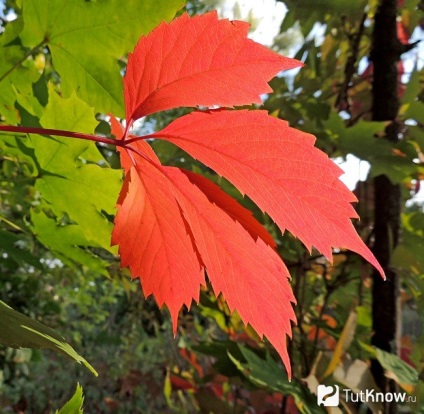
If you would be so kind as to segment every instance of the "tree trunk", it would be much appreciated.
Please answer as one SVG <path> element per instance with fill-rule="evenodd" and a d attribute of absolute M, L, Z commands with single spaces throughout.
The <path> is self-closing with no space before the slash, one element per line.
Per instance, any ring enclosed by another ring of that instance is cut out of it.
<path fill-rule="evenodd" d="M 398 354 L 399 320 L 399 286 L 398 275 L 389 267 L 392 253 L 398 242 L 400 230 L 401 196 L 400 184 L 392 184 L 386 175 L 381 175 L 374 178 L 375 203 L 374 252 L 377 259 L 382 266 L 386 273 L 387 280 L 383 281 L 378 273 L 374 270 L 372 295 L 373 303 L 372 309 L 373 327 L 374 334 L 372 340 L 374 346 L 394 354 Z M 395 120 L 399 109 L 397 64 L 400 57 L 400 42 L 398 41 L 396 28 L 397 0 L 381 0 L 375 18 L 371 57 L 374 69 L 373 76 L 373 98 L 372 115 L 374 121 L 394 121 L 386 128 L 386 139 L 396 143 L 399 133 L 399 126 Z M 384 376 L 384 370 L 377 360 L 373 360 L 371 367 L 376 383 L 383 392 L 396 392 L 396 384 Z M 384 413 L 397 413 L 396 403 L 385 403 Z"/>

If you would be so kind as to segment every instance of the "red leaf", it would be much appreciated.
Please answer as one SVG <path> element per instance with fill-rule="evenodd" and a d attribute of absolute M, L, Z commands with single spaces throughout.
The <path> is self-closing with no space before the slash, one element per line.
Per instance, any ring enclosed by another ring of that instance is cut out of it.
<path fill-rule="evenodd" d="M 145 296 L 154 294 L 159 306 L 166 304 L 171 313 L 174 329 L 176 329 L 178 313 L 182 305 L 190 306 L 193 299 L 198 301 L 200 285 L 205 283 L 203 270 L 190 234 L 174 195 L 175 191 L 169 181 L 153 162 L 159 162 L 147 142 L 139 141 L 136 146 L 144 148 L 144 152 L 155 158 L 149 162 L 137 155 L 136 166 L 129 167 L 130 158 L 133 154 L 129 151 L 121 150 L 121 158 L 127 172 L 122 190 L 118 202 L 118 210 L 112 235 L 112 244 L 118 244 L 122 267 L 128 266 L 134 278 L 139 276 Z M 119 123 L 112 117 L 112 132 L 118 137 L 121 128 Z"/>
<path fill-rule="evenodd" d="M 244 322 L 250 324 L 260 336 L 266 336 L 281 356 L 290 378 L 291 372 L 290 363 L 286 345 L 286 334 L 291 337 L 291 321 L 296 321 L 291 302 L 295 302 L 288 280 L 289 272 L 276 252 L 260 238 L 255 241 L 241 224 L 233 219 L 215 204 L 211 203 L 195 183 L 188 180 L 193 175 L 184 173 L 177 168 L 165 167 L 166 174 L 178 190 L 176 196 L 193 235 L 197 248 L 216 294 L 222 293 L 232 311 L 236 309 Z"/>
<path fill-rule="evenodd" d="M 290 321 L 295 321 L 295 316 L 291 304 L 295 300 L 288 282 L 289 272 L 274 249 L 275 243 L 248 211 L 226 194 L 213 183 L 194 173 L 170 167 L 162 167 L 149 146 L 144 141 L 136 141 L 137 146 L 150 156 L 150 161 L 136 156 L 137 167 L 132 167 L 126 177 L 123 189 L 118 202 L 119 206 L 112 238 L 113 244 L 120 244 L 121 266 L 129 266 L 134 277 L 140 277 L 144 292 L 148 295 L 153 293 L 159 305 L 166 304 L 170 310 L 175 331 L 179 308 L 184 304 L 189 306 L 192 299 L 197 300 L 200 284 L 204 283 L 203 273 L 199 274 L 199 266 L 206 269 L 216 295 L 222 292 L 231 310 L 236 309 L 245 323 L 250 323 L 259 335 L 265 335 L 280 354 L 290 376 L 291 370 L 286 345 L 286 334 L 291 335 Z M 121 136 L 122 129 L 119 123 L 112 117 L 112 134 Z M 128 168 L 129 154 L 125 154 L 126 150 L 120 150 L 124 165 Z"/>
<path fill-rule="evenodd" d="M 200 285 L 205 284 L 203 270 L 198 258 L 186 224 L 181 215 L 181 211 L 174 197 L 174 189 L 160 171 L 145 160 L 141 160 L 142 170 L 134 166 L 126 176 L 122 192 L 120 196 L 121 204 L 115 219 L 115 225 L 112 236 L 112 244 L 118 244 L 122 267 L 129 266 L 132 276 L 140 278 L 143 290 L 146 296 L 154 294 L 159 306 L 166 304 L 171 313 L 174 329 L 176 329 L 178 313 L 182 305 L 191 306 L 192 300 L 198 301 Z"/>
<path fill-rule="evenodd" d="M 332 253 L 331 247 L 345 247 L 358 253 L 372 263 L 383 275 L 383 271 L 373 255 L 356 232 L 349 218 L 357 216 L 351 204 L 356 198 L 338 178 L 342 174 L 342 170 L 330 160 L 328 156 L 313 146 L 315 140 L 313 136 L 289 127 L 286 122 L 270 116 L 264 111 L 220 111 L 196 112 L 178 119 L 162 130 L 152 135 L 172 142 L 228 179 L 243 193 L 247 194 L 260 208 L 271 216 L 282 230 L 286 229 L 302 240 L 309 250 L 313 245 L 331 261 Z"/>
<path fill-rule="evenodd" d="M 238 21 L 218 20 L 216 11 L 191 18 L 186 13 L 170 23 L 162 23 L 148 35 L 141 37 L 133 53 L 129 55 L 124 84 L 126 108 L 126 117 L 128 124 L 145 115 L 164 110 L 181 106 L 209 106 L 214 105 L 229 106 L 261 103 L 259 95 L 271 91 L 267 82 L 280 71 L 299 66 L 301 62 L 281 56 L 246 38 L 249 27 L 248 23 Z"/>
<path fill-rule="evenodd" d="M 234 220 L 239 222 L 255 240 L 259 237 L 267 244 L 274 248 L 276 247 L 275 241 L 262 225 L 254 219 L 251 212 L 240 205 L 240 204 L 227 194 L 218 186 L 204 177 L 189 171 L 183 171 L 192 183 L 196 185 L 206 195 L 210 202 L 215 204 L 222 209 Z"/>
<path fill-rule="evenodd" d="M 172 388 L 172 390 L 196 390 L 197 386 L 191 382 L 184 378 L 176 375 L 176 374 L 171 373 L 170 376 L 170 380 Z"/>
<path fill-rule="evenodd" d="M 288 282 L 289 272 L 275 251 L 275 243 L 251 214 L 216 186 L 201 176 L 175 168 L 162 166 L 149 145 L 141 139 L 162 138 L 174 143 L 230 180 L 241 191 L 249 195 L 263 211 L 267 211 L 283 231 L 286 227 L 310 248 L 314 245 L 331 260 L 331 247 L 345 247 L 358 252 L 382 272 L 374 257 L 356 233 L 349 218 L 357 216 L 350 203 L 357 199 L 338 179 L 342 171 L 323 153 L 313 146 L 315 137 L 291 128 L 285 122 L 269 116 L 265 111 L 219 111 L 196 112 L 178 119 L 159 132 L 138 139 L 128 134 L 128 130 L 134 120 L 144 115 L 179 106 L 215 105 L 230 106 L 259 102 L 259 95 L 270 90 L 266 82 L 279 71 L 297 66 L 299 62 L 284 58 L 246 38 L 248 27 L 247 23 L 218 20 L 215 12 L 192 18 L 184 15 L 169 24 L 163 23 L 149 35 L 141 38 L 129 60 L 124 82 L 127 125 L 125 132 L 116 119 L 112 118 L 112 133 L 127 146 L 119 149 L 126 176 L 119 200 L 112 241 L 119 245 L 122 265 L 129 267 L 134 277 L 140 277 L 145 295 L 154 294 L 159 304 L 168 305 L 175 329 L 179 308 L 198 299 L 200 285 L 204 284 L 205 269 L 217 295 L 222 292 L 231 309 L 236 309 L 245 323 L 249 323 L 259 334 L 267 337 L 281 355 L 290 377 L 290 366 L 286 346 L 286 335 L 291 335 L 291 322 L 295 319 L 291 303 L 295 301 Z"/>
<path fill-rule="evenodd" d="M 160 305 L 166 303 L 170 311 L 175 329 L 179 310 L 184 303 L 189 307 L 192 299 L 197 300 L 200 284 L 204 283 L 203 269 L 207 270 L 209 278 L 217 295 L 222 292 L 230 308 L 237 310 L 245 323 L 250 323 L 259 335 L 265 335 L 280 354 L 290 376 L 291 371 L 286 345 L 286 334 L 291 335 L 290 321 L 295 319 L 291 303 L 295 301 L 288 281 L 289 273 L 278 255 L 273 248 L 274 242 L 248 211 L 234 201 L 214 184 L 193 173 L 170 167 L 165 167 L 137 156 L 137 167 L 132 167 L 127 174 L 121 195 L 112 238 L 113 244 L 120 244 L 121 266 L 129 266 L 134 277 L 140 277 L 145 295 L 153 294 Z M 114 134 L 120 136 L 115 119 L 112 123 Z M 124 165 L 128 162 L 128 153 L 124 158 Z M 136 142 L 140 146 L 149 145 L 143 142 Z"/>

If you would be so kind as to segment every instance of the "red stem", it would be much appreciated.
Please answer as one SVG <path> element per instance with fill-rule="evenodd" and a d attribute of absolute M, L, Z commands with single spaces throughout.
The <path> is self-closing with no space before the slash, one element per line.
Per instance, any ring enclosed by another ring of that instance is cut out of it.
<path fill-rule="evenodd" d="M 123 147 L 127 147 L 128 142 L 123 140 L 119 140 L 111 139 L 94 135 L 79 133 L 75 132 L 52 129 L 46 128 L 26 127 L 16 126 L 4 126 L 0 125 L 0 131 L 20 133 L 24 133 L 44 135 L 50 135 L 61 136 L 80 139 L 93 141 L 111 145 Z"/>
<path fill-rule="evenodd" d="M 125 148 L 127 151 L 131 151 L 143 158 L 154 165 L 156 164 L 148 157 L 136 148 L 131 147 L 131 143 L 145 138 L 143 137 L 138 137 L 130 140 L 118 139 L 111 139 L 94 135 L 80 133 L 68 131 L 45 128 L 30 127 L 12 126 L 0 125 L 0 131 L 9 132 L 33 134 L 44 135 L 50 135 L 61 136 L 80 139 L 104 143 Z M 134 165 L 136 164 L 136 160 L 129 154 L 133 161 Z M 127 132 L 123 135 L 126 136 Z"/>

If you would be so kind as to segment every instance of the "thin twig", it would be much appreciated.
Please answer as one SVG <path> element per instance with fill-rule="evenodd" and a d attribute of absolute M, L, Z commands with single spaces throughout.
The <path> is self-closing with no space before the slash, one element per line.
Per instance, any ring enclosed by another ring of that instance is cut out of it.
<path fill-rule="evenodd" d="M 333 290 L 334 289 L 330 289 L 326 279 L 327 273 L 327 266 L 323 264 L 324 271 L 322 276 L 323 278 L 324 284 L 326 288 L 326 292 L 324 296 L 324 300 L 320 311 L 319 318 L 320 321 L 323 320 L 324 312 L 331 294 L 332 294 Z M 317 326 L 313 342 L 314 348 L 315 349 L 317 348 L 320 330 L 320 326 Z"/>
<path fill-rule="evenodd" d="M 358 55 L 359 51 L 360 41 L 363 35 L 365 27 L 365 22 L 367 18 L 367 13 L 364 13 L 361 20 L 357 33 L 351 37 L 352 41 L 352 54 L 348 58 L 345 67 L 344 74 L 345 72 L 345 77 L 343 85 L 337 98 L 334 106 L 340 109 L 342 104 L 345 103 L 347 104 L 347 111 L 349 110 L 348 95 L 348 91 L 352 78 L 356 71 L 356 64 L 358 59 Z"/>

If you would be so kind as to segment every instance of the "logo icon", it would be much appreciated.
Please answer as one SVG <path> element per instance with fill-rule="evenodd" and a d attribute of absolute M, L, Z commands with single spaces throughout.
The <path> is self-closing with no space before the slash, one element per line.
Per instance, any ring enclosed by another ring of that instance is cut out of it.
<path fill-rule="evenodd" d="M 326 407 L 337 407 L 339 404 L 339 386 L 337 385 L 332 386 L 318 385 L 317 390 L 317 403 L 320 407 L 322 405 Z"/>

